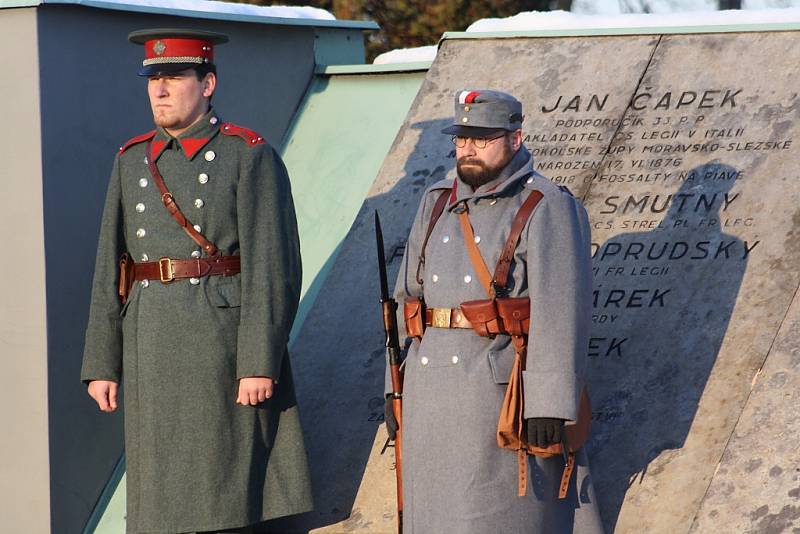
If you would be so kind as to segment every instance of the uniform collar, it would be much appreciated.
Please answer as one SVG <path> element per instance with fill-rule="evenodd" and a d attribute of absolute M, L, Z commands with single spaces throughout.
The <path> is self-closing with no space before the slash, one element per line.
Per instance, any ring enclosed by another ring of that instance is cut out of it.
<path fill-rule="evenodd" d="M 152 143 L 152 149 L 154 161 L 174 142 L 179 144 L 182 152 L 188 160 L 192 160 L 197 153 L 216 135 L 218 134 L 221 123 L 221 121 L 212 107 L 208 112 L 178 137 L 171 137 L 161 126 L 157 127 L 156 134 Z"/>
<path fill-rule="evenodd" d="M 454 195 L 451 195 L 449 208 L 451 208 L 463 201 L 491 198 L 501 196 L 511 188 L 516 186 L 522 179 L 530 175 L 533 171 L 533 159 L 530 152 L 523 145 L 495 179 L 481 186 L 474 191 L 457 176 L 454 185 Z"/>

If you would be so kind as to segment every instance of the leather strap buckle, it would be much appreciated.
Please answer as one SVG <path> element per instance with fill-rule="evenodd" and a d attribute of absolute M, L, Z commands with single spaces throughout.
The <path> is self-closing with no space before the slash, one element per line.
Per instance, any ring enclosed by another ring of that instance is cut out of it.
<path fill-rule="evenodd" d="M 159 268 L 159 276 L 162 283 L 166 284 L 174 280 L 174 273 L 171 258 L 163 257 L 158 260 Z"/>
<path fill-rule="evenodd" d="M 438 328 L 450 328 L 451 316 L 452 310 L 449 308 L 432 308 L 432 313 L 431 326 Z"/>

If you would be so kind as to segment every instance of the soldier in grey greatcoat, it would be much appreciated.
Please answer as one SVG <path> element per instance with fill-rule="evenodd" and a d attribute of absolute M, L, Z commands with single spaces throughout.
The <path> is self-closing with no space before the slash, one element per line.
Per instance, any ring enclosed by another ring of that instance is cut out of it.
<path fill-rule="evenodd" d="M 299 299 L 301 268 L 295 215 L 287 172 L 276 151 L 255 132 L 221 121 L 209 103 L 217 82 L 212 48 L 228 38 L 207 31 L 149 30 L 131 33 L 130 40 L 145 46 L 145 58 L 140 75 L 148 77 L 148 93 L 157 129 L 126 142 L 114 161 L 101 225 L 81 378 L 102 411 L 115 412 L 120 381 L 125 389 L 125 446 L 127 470 L 127 533 L 252 532 L 252 525 L 268 519 L 307 511 L 312 508 L 309 477 L 286 344 Z M 134 283 L 124 306 L 119 299 L 118 257 L 126 252 L 134 263 L 126 278 Z M 170 198 L 162 193 L 155 174 L 159 174 L 187 222 L 182 226 L 166 209 Z"/>
<path fill-rule="evenodd" d="M 427 308 L 458 308 L 461 302 L 488 298 L 470 259 L 457 213 L 467 208 L 477 246 L 489 270 L 493 271 L 518 210 L 531 191 L 540 191 L 543 197 L 528 220 L 513 257 L 509 297 L 530 296 L 531 316 L 524 384 L 524 416 L 529 442 L 543 446 L 559 442 L 564 425 L 576 421 L 585 376 L 591 307 L 590 231 L 586 211 L 571 194 L 534 171 L 532 157 L 521 141 L 522 105 L 512 96 L 498 91 L 478 90 L 456 93 L 455 124 L 445 129 L 456 145 L 457 176 L 435 184 L 424 194 L 409 237 L 394 296 L 401 303 L 408 297 L 423 297 Z M 585 452 L 579 451 L 566 500 L 558 500 L 559 484 L 565 463 L 561 456 L 546 458 L 528 456 L 527 496 L 518 496 L 518 457 L 514 452 L 497 446 L 496 435 L 498 418 L 516 353 L 509 336 L 481 337 L 470 329 L 428 327 L 421 340 L 411 342 L 404 364 L 403 463 L 404 528 L 406 533 L 465 534 L 506 533 L 513 534 L 592 533 L 603 532 Z M 422 245 L 436 200 L 445 189 L 450 195 L 426 245 L 422 262 Z M 387 408 L 387 426 L 392 434 L 393 417 Z"/>

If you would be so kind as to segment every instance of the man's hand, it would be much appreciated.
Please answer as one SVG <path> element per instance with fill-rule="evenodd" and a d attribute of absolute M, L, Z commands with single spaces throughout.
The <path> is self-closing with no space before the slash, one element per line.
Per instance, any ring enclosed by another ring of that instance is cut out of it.
<path fill-rule="evenodd" d="M 107 413 L 111 413 L 117 410 L 118 383 L 112 381 L 102 380 L 94 380 L 89 382 L 88 387 L 88 393 L 97 403 L 100 410 Z"/>
<path fill-rule="evenodd" d="M 273 379 L 269 377 L 247 377 L 240 379 L 238 394 L 236 401 L 238 404 L 255 406 L 259 403 L 264 401 L 272 396 L 274 383 Z"/>
<path fill-rule="evenodd" d="M 526 420 L 527 426 L 527 439 L 528 443 L 536 447 L 545 448 L 553 444 L 561 443 L 563 429 L 565 422 L 563 419 L 549 418 L 534 418 Z"/>

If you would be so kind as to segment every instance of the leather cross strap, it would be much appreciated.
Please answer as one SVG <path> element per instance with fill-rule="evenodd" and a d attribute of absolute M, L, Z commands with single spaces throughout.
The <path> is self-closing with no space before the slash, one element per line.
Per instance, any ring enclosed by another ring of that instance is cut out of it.
<path fill-rule="evenodd" d="M 530 193 L 518 210 L 514 218 L 509 235 L 503 248 L 492 278 L 475 242 L 474 232 L 470 222 L 467 208 L 459 214 L 464 242 L 474 269 L 489 297 L 494 298 L 498 291 L 503 292 L 507 289 L 508 279 L 513 256 L 523 230 L 535 207 L 543 197 L 542 193 L 538 190 Z"/>
<path fill-rule="evenodd" d="M 534 190 L 528 196 L 519 209 L 513 221 L 509 235 L 496 266 L 492 286 L 495 291 L 507 289 L 508 279 L 513 256 L 523 230 L 535 207 L 544 196 L 539 190 Z"/>
<path fill-rule="evenodd" d="M 488 296 L 492 298 L 494 294 L 492 283 L 492 278 L 479 250 L 475 241 L 474 231 L 469 220 L 468 213 L 468 209 L 464 209 L 459 215 L 463 236 L 470 260 L 477 275 Z"/>
<path fill-rule="evenodd" d="M 146 161 L 152 177 L 161 194 L 161 199 L 166 209 L 192 240 L 198 245 L 210 256 L 214 257 L 219 255 L 218 248 L 193 227 L 192 223 L 186 218 L 175 201 L 173 196 L 167 187 L 155 163 L 152 152 L 152 138 L 146 146 Z"/>
<path fill-rule="evenodd" d="M 452 191 L 446 189 L 441 192 L 434 205 L 429 222 L 424 240 L 422 244 L 416 272 L 416 280 L 419 285 L 423 285 L 424 282 L 421 277 L 421 271 L 425 263 L 425 253 L 426 247 L 435 225 L 438 220 L 441 216 L 443 212 L 449 196 L 451 195 Z"/>
<path fill-rule="evenodd" d="M 138 281 L 145 280 L 159 280 L 163 283 L 167 283 L 177 279 L 196 278 L 215 275 L 230 276 L 240 273 L 240 256 L 216 256 L 210 258 L 182 259 L 161 258 L 160 261 L 135 263 L 133 269 L 133 279 Z"/>

